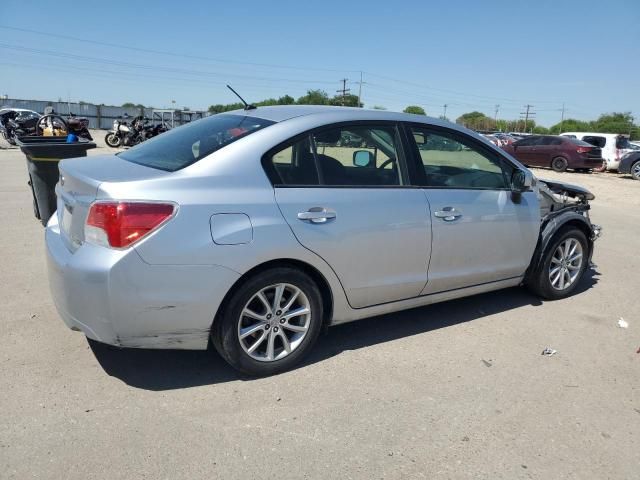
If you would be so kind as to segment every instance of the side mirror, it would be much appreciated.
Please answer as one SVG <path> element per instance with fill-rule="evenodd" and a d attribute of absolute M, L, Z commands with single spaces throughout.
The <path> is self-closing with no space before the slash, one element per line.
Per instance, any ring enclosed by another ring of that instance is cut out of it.
<path fill-rule="evenodd" d="M 530 171 L 526 170 L 527 171 L 518 169 L 512 174 L 511 183 L 511 187 L 512 191 L 517 192 L 524 192 L 529 190 L 533 185 L 533 175 Z"/>
<path fill-rule="evenodd" d="M 353 165 L 359 167 L 370 167 L 375 165 L 375 161 L 373 153 L 369 151 L 365 150 L 358 150 L 353 153 L 352 161 L 353 159 Z"/>

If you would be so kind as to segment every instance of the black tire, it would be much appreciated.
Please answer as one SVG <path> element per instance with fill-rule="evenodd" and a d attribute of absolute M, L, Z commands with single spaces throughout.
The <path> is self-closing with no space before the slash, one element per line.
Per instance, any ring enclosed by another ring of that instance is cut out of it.
<path fill-rule="evenodd" d="M 109 132 L 105 137 L 105 142 L 108 146 L 112 148 L 116 148 L 120 147 L 121 141 L 120 137 L 112 132 Z"/>
<path fill-rule="evenodd" d="M 568 161 L 563 157 L 556 157 L 552 160 L 551 165 L 551 167 L 554 171 L 559 172 L 563 172 L 567 170 L 568 166 Z"/>
<path fill-rule="evenodd" d="M 8 134 L 4 132 L 3 131 L 3 135 L 5 139 L 10 145 L 15 146 L 16 146 L 16 141 L 13 135 Z"/>
<path fill-rule="evenodd" d="M 631 177 L 635 180 L 640 180 L 640 160 L 632 164 L 630 168 L 630 173 Z"/>
<path fill-rule="evenodd" d="M 537 295 L 548 300 L 555 300 L 565 298 L 569 296 L 574 292 L 581 280 L 589 262 L 589 243 L 583 231 L 575 227 L 568 226 L 557 232 L 549 244 L 543 255 L 540 267 L 531 274 L 529 279 L 526 284 L 527 288 Z M 550 277 L 550 269 L 553 256 L 556 251 L 561 244 L 570 239 L 574 239 L 578 241 L 582 248 L 582 260 L 576 277 L 572 284 L 562 290 L 557 289 L 552 285 Z"/>
<path fill-rule="evenodd" d="M 279 267 L 262 272 L 243 283 L 222 306 L 222 311 L 218 314 L 211 330 L 212 343 L 218 352 L 232 367 L 241 372 L 253 376 L 266 376 L 276 374 L 287 370 L 299 364 L 312 348 L 321 330 L 323 322 L 323 304 L 321 294 L 316 284 L 309 276 L 297 269 L 288 267 Z M 282 283 L 290 284 L 301 290 L 308 299 L 311 312 L 308 329 L 306 334 L 298 346 L 286 356 L 278 360 L 262 361 L 252 358 L 243 348 L 240 343 L 238 328 L 242 311 L 255 294 L 267 287 Z"/>

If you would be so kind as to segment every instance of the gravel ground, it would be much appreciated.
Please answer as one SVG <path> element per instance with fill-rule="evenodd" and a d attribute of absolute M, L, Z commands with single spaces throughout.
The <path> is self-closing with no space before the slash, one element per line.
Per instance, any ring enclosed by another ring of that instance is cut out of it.
<path fill-rule="evenodd" d="M 536 175 L 586 185 L 596 193 L 591 218 L 605 228 L 595 254 L 596 269 L 571 299 L 545 303 L 517 288 L 330 328 L 302 369 L 265 379 L 240 378 L 213 352 L 119 350 L 88 343 L 83 335 L 68 330 L 55 312 L 48 290 L 42 228 L 33 217 L 24 158 L 18 149 L 0 150 L 0 226 L 0 247 L 2 255 L 0 302 L 0 478 L 92 479 L 172 478 L 272 478 L 585 479 L 637 479 L 640 462 L 640 309 L 637 298 L 640 285 L 640 262 L 637 253 L 640 230 L 640 183 L 612 174 L 560 174 L 536 169 Z M 548 345 L 559 352 L 550 358 L 539 353 Z M 621 316 L 630 324 L 628 330 L 616 326 Z"/>

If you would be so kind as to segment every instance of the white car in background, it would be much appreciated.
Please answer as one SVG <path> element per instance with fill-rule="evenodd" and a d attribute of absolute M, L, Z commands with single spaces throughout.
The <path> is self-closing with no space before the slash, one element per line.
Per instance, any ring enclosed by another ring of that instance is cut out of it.
<path fill-rule="evenodd" d="M 628 135 L 609 133 L 579 132 L 565 132 L 560 135 L 578 139 L 601 148 L 604 163 L 602 171 L 609 170 L 616 170 L 617 172 L 622 157 L 633 150 L 630 144 Z"/>

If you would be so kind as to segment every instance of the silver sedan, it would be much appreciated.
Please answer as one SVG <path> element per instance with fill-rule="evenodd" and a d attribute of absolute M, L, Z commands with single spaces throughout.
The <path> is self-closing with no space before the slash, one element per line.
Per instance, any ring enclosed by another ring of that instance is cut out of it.
<path fill-rule="evenodd" d="M 57 211 L 46 228 L 50 283 L 56 307 L 67 325 L 96 341 L 123 347 L 206 349 L 210 338 L 222 357 L 239 370 L 252 375 L 269 375 L 293 367 L 309 352 L 324 326 L 523 284 L 545 299 L 558 299 L 572 294 L 587 267 L 599 229 L 588 220 L 590 192 L 577 187 L 539 180 L 513 158 L 474 133 L 453 124 L 423 116 L 335 107 L 290 106 L 253 108 L 208 117 L 176 129 L 122 153 L 61 161 Z"/>

